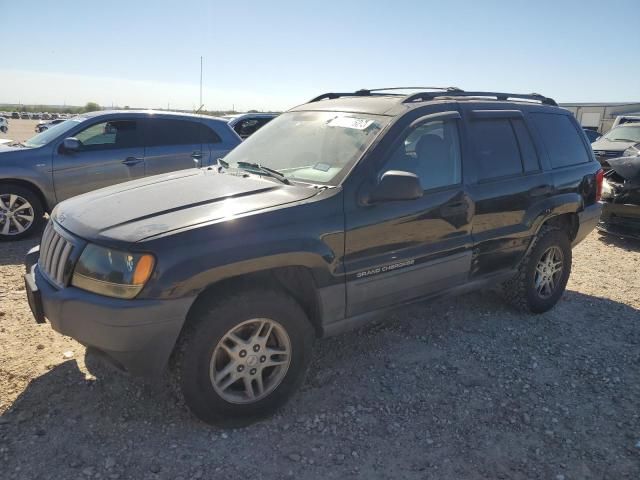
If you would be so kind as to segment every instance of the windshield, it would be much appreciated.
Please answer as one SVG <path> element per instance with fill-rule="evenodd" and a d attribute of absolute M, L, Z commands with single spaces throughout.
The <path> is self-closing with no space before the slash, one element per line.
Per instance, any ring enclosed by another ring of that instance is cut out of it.
<path fill-rule="evenodd" d="M 28 147 L 40 147 L 50 142 L 59 136 L 70 130 L 86 119 L 83 117 L 75 117 L 52 126 L 24 142 L 24 145 Z"/>
<path fill-rule="evenodd" d="M 635 125 L 633 126 L 622 126 L 614 128 L 604 135 L 604 139 L 605 138 L 612 141 L 625 141 L 640 142 L 640 125 Z"/>
<path fill-rule="evenodd" d="M 389 122 L 389 117 L 338 112 L 307 112 L 286 112 L 270 122 L 230 152 L 223 160 L 232 168 L 242 168 L 243 164 L 256 164 L 276 170 L 290 179 L 316 184 L 333 184 L 358 159 L 373 141 L 382 128 Z"/>

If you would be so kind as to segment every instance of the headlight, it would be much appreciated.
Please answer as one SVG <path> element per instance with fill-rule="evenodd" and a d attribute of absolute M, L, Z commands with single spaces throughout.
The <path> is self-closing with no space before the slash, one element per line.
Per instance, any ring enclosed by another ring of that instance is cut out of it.
<path fill-rule="evenodd" d="M 85 248 L 81 255 L 75 268 L 71 283 L 74 286 L 95 293 L 107 296 L 128 299 L 134 298 L 142 289 L 148 280 L 154 268 L 155 260 L 151 254 L 129 253 L 89 244 Z"/>
<path fill-rule="evenodd" d="M 628 148 L 624 151 L 622 156 L 625 157 L 631 157 L 640 155 L 640 143 L 635 145 Z"/>

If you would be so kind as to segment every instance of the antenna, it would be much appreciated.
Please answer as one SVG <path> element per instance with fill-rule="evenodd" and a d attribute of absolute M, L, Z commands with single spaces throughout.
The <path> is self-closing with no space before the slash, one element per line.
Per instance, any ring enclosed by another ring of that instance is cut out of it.
<path fill-rule="evenodd" d="M 202 88 L 203 68 L 203 58 L 204 57 L 200 56 L 200 98 L 199 105 L 201 105 L 202 106 L 200 107 L 201 109 L 203 104 L 202 99 Z"/>

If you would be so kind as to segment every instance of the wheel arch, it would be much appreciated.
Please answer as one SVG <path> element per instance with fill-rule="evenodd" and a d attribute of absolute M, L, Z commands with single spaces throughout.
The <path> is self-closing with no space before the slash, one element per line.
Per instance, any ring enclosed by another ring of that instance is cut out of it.
<path fill-rule="evenodd" d="M 51 209 L 47 200 L 41 188 L 40 188 L 34 183 L 30 181 L 22 179 L 8 178 L 0 178 L 0 186 L 9 185 L 14 185 L 22 187 L 30 190 L 37 196 L 40 201 L 43 208 L 46 213 L 50 213 Z"/>
<path fill-rule="evenodd" d="M 249 273 L 245 273 L 225 278 L 211 283 L 199 292 L 187 313 L 181 332 L 196 319 L 198 315 L 214 298 L 218 298 L 232 291 L 262 288 L 266 286 L 280 290 L 291 296 L 303 309 L 312 325 L 318 338 L 323 334 L 321 305 L 315 280 L 309 267 L 297 265 L 265 269 Z"/>

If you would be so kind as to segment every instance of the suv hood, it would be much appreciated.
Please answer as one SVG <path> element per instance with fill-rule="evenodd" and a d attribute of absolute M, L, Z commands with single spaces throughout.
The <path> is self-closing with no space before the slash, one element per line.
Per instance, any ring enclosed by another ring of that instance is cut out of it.
<path fill-rule="evenodd" d="M 205 169 L 190 169 L 133 181 L 101 189 L 69 199 L 59 204 L 52 214 L 56 222 L 72 233 L 88 240 L 139 242 L 149 238 L 201 224 L 209 223 L 258 210 L 307 199 L 318 193 L 315 188 L 281 184 L 255 176 L 242 176 Z"/>

